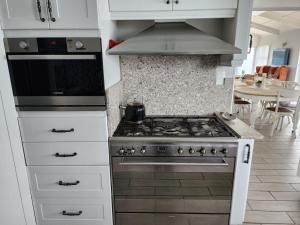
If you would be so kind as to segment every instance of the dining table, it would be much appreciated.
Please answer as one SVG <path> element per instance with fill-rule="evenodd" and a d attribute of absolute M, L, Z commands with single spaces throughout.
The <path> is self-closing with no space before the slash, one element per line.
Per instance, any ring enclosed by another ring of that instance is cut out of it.
<path fill-rule="evenodd" d="M 255 84 L 251 85 L 247 85 L 247 84 L 237 79 L 235 79 L 234 86 L 234 93 L 237 97 L 250 100 L 252 104 L 251 109 L 250 116 L 249 121 L 250 119 L 250 126 L 255 129 L 255 124 L 257 119 L 261 114 L 261 110 L 259 107 L 259 103 L 263 101 L 277 101 L 278 92 L 280 88 L 283 88 L 281 86 L 269 85 L 262 85 L 261 87 L 257 87 Z"/>

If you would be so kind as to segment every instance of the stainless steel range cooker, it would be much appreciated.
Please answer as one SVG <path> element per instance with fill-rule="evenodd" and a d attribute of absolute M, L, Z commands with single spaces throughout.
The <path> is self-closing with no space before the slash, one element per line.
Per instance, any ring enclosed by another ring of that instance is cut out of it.
<path fill-rule="evenodd" d="M 115 221 L 115 225 L 228 225 L 230 217 L 235 164 L 238 146 L 236 134 L 216 117 L 147 117 L 143 124 L 133 124 L 122 120 L 111 140 L 111 152 Z"/>

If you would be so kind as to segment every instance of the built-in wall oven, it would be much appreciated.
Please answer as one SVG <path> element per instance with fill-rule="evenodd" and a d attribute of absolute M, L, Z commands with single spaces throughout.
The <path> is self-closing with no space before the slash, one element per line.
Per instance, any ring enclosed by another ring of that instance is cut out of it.
<path fill-rule="evenodd" d="M 105 97 L 101 42 L 100 38 L 7 38 L 5 42 L 10 75 L 15 99 L 16 106 L 21 110 L 72 110 L 76 109 L 99 110 L 105 109 L 106 102 Z"/>
<path fill-rule="evenodd" d="M 161 143 L 137 142 L 117 142 L 114 140 L 111 144 L 113 188 L 114 197 L 115 225 L 218 225 L 228 225 L 230 217 L 233 186 L 234 172 L 237 150 L 237 145 L 233 143 L 175 143 L 173 144 L 165 142 Z"/>

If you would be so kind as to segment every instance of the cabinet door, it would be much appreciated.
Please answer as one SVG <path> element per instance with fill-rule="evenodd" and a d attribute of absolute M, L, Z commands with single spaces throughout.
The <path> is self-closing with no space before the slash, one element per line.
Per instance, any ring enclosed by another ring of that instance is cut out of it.
<path fill-rule="evenodd" d="M 136 11 L 168 11 L 172 10 L 172 0 L 123 0 L 109 0 L 110 11 L 113 12 L 117 12 Z"/>
<path fill-rule="evenodd" d="M 237 8 L 238 0 L 173 0 L 174 4 L 173 5 L 173 9 L 176 10 L 199 10 L 226 9 L 235 9 Z"/>
<path fill-rule="evenodd" d="M 52 21 L 50 17 L 50 29 L 97 29 L 98 27 L 97 0 L 45 0 L 52 5 Z"/>
<path fill-rule="evenodd" d="M 22 224 L 26 224 L 24 217 L 21 199 L 20 196 L 19 188 L 16 171 L 14 165 L 14 161 L 10 145 L 9 136 L 7 130 L 6 121 L 5 117 L 2 103 L 1 92 L 0 93 L 0 149 L 1 153 L 0 162 L 0 178 L 1 182 L 0 193 L 0 212 L 1 224 L 18 225 Z"/>
<path fill-rule="evenodd" d="M 39 9 L 37 0 L 0 0 L 0 15 L 2 22 L 1 24 L 3 29 L 45 29 L 49 28 L 48 16 L 45 2 L 44 0 L 40 0 L 40 5 L 41 15 L 39 15 Z M 43 22 L 41 18 L 44 18 Z"/>

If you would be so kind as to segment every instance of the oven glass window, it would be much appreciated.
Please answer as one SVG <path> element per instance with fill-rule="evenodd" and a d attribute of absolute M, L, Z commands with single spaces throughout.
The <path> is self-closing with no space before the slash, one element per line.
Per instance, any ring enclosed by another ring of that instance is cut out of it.
<path fill-rule="evenodd" d="M 93 60 L 82 59 L 78 60 L 9 60 L 11 78 L 15 96 L 99 96 L 104 95 L 104 83 L 101 59 Z M 101 57 L 99 54 L 98 58 Z"/>
<path fill-rule="evenodd" d="M 198 172 L 195 166 L 163 166 L 159 165 L 155 166 L 144 165 L 138 166 L 134 165 L 130 166 L 117 166 L 122 164 L 122 159 L 113 158 L 113 179 L 114 189 L 115 209 L 117 213 L 192 213 L 196 214 L 200 213 L 209 214 L 226 214 L 230 213 L 231 205 L 233 181 L 234 159 L 226 159 L 229 165 L 223 166 L 216 164 L 216 166 L 198 166 Z M 217 159 L 212 163 L 218 163 Z"/>

